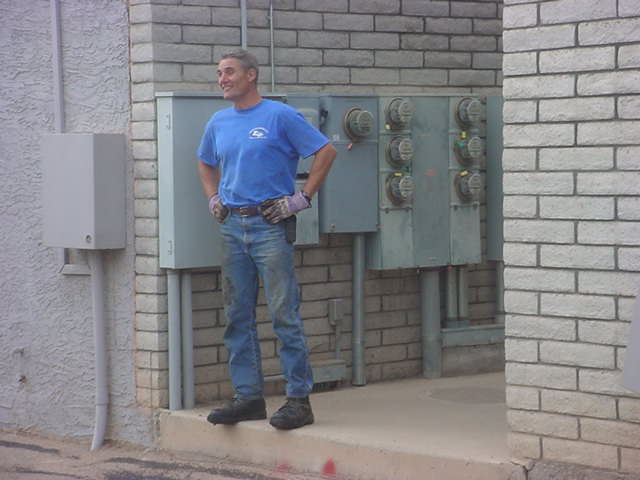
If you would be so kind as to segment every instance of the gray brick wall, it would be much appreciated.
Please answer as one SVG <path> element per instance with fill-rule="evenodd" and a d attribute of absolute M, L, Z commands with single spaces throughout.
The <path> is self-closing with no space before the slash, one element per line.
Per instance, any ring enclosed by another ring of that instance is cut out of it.
<path fill-rule="evenodd" d="M 638 170 L 640 101 L 638 82 L 639 2 L 620 0 L 573 0 L 539 1 L 504 0 L 504 95 L 505 145 L 504 160 L 506 361 L 509 443 L 513 456 L 547 462 L 563 462 L 638 474 L 640 452 L 637 396 L 620 385 L 633 299 L 640 283 L 638 253 L 640 244 Z"/>
<path fill-rule="evenodd" d="M 340 93 L 394 92 L 472 92 L 500 94 L 501 90 L 501 0 L 477 2 L 394 0 L 389 1 L 349 0 L 279 0 L 274 2 L 275 74 L 278 91 L 322 91 Z M 158 219 L 154 91 L 217 91 L 214 65 L 223 53 L 240 44 L 240 13 L 238 0 L 130 0 L 132 107 L 132 150 L 135 161 L 136 300 L 137 380 L 139 402 L 151 406 L 167 406 L 166 280 L 157 258 Z M 365 297 L 367 318 L 366 346 L 368 380 L 373 381 L 420 374 L 419 296 L 415 271 L 368 272 Z M 303 295 L 301 310 L 314 360 L 332 357 L 336 339 L 328 322 L 327 299 L 343 298 L 348 313 L 343 340 L 343 356 L 350 364 L 350 338 L 351 238 L 347 235 L 331 235 L 322 237 L 321 246 L 297 250 L 297 267 Z M 203 402 L 230 395 L 225 350 L 221 341 L 224 319 L 221 311 L 219 272 L 197 272 L 193 279 L 197 400 Z M 270 87 L 268 0 L 248 0 L 248 45 L 261 62 L 261 88 L 265 93 Z M 475 323 L 491 323 L 495 313 L 494 267 L 484 264 L 470 267 L 469 285 L 470 315 Z M 265 372 L 272 373 L 278 369 L 275 339 L 266 318 L 266 307 L 262 302 L 258 308 Z"/>

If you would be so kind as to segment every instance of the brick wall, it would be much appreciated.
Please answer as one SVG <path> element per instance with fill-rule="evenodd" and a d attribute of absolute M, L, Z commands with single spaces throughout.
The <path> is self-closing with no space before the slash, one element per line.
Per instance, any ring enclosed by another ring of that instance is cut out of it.
<path fill-rule="evenodd" d="M 549 1 L 505 0 L 504 15 L 504 142 L 505 280 L 507 401 L 511 451 L 518 457 L 582 464 L 593 467 L 636 472 L 640 471 L 640 399 L 621 387 L 621 375 L 632 304 L 640 278 L 640 172 L 640 3 L 635 0 L 567 0 Z"/>
<path fill-rule="evenodd" d="M 467 2 L 403 0 L 274 0 L 275 74 L 278 91 L 379 92 L 470 92 L 499 94 L 501 89 L 501 0 Z M 137 382 L 139 403 L 152 406 L 167 406 L 167 317 L 166 280 L 158 261 L 157 179 L 154 91 L 217 91 L 214 68 L 222 53 L 241 44 L 239 0 L 130 0 L 132 107 L 132 149 L 135 160 Z M 366 346 L 367 374 L 370 381 L 418 375 L 421 363 L 418 285 L 416 271 L 368 272 L 366 283 Z M 351 278 L 351 238 L 347 235 L 323 235 L 320 247 L 298 249 L 297 262 L 303 302 L 301 307 L 313 359 L 333 356 L 335 338 L 327 317 L 327 299 L 343 298 L 348 314 L 346 330 L 350 330 Z M 205 401 L 230 394 L 224 348 L 221 343 L 223 324 L 219 272 L 196 272 L 193 278 L 197 401 Z M 262 91 L 270 89 L 268 0 L 248 0 L 248 47 L 260 58 Z M 495 311 L 494 271 L 488 264 L 472 267 L 469 282 L 470 314 L 474 322 L 492 322 Z M 263 303 L 258 307 L 265 373 L 277 371 L 276 341 L 267 322 Z M 350 362 L 350 331 L 343 337 L 343 357 Z"/>

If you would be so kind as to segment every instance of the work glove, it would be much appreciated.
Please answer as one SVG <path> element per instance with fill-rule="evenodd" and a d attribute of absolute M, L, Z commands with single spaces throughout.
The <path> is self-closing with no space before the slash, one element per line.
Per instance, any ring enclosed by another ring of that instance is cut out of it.
<path fill-rule="evenodd" d="M 209 200 L 209 211 L 219 223 L 223 222 L 229 213 L 229 209 L 222 202 L 219 194 L 214 194 Z"/>
<path fill-rule="evenodd" d="M 278 198 L 267 200 L 261 204 L 261 212 L 264 218 L 270 223 L 275 224 L 293 215 L 302 210 L 311 207 L 310 202 L 307 196 L 300 191 L 291 196 L 285 196 Z"/>

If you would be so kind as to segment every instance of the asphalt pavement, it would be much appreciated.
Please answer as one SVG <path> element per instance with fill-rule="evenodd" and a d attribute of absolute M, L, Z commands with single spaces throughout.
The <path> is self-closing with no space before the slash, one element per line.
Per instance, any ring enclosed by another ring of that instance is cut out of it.
<path fill-rule="evenodd" d="M 336 476 L 322 477 L 292 472 L 287 465 L 280 465 L 270 469 L 188 454 L 180 454 L 154 449 L 146 449 L 136 446 L 108 442 L 101 448 L 93 452 L 89 450 L 89 442 L 51 438 L 31 434 L 0 431 L 0 480 L 315 480 L 331 478 L 338 480 Z"/>

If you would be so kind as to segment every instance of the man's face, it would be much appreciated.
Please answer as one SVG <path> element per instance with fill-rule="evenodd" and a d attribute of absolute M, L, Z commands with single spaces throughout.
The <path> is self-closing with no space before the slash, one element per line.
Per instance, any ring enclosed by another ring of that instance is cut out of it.
<path fill-rule="evenodd" d="M 254 81 L 256 76 L 255 70 L 251 69 L 245 70 L 239 60 L 235 58 L 226 58 L 219 62 L 217 70 L 218 83 L 222 90 L 224 98 L 227 100 L 235 101 L 241 98 L 255 87 Z"/>

